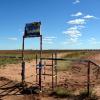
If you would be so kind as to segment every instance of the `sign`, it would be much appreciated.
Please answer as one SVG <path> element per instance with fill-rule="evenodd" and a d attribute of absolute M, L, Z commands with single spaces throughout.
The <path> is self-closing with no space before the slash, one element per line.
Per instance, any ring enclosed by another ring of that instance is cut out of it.
<path fill-rule="evenodd" d="M 26 24 L 25 28 L 24 37 L 35 37 L 40 36 L 40 28 L 41 22 L 32 22 L 34 23 L 30 23 Z"/>

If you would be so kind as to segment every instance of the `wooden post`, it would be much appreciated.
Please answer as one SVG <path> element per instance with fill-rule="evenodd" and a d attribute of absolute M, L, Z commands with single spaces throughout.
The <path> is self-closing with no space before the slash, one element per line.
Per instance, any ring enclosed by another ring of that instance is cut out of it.
<path fill-rule="evenodd" d="M 42 35 L 40 35 L 40 59 L 41 61 L 42 53 Z"/>
<path fill-rule="evenodd" d="M 24 55 L 24 37 L 23 35 L 23 39 L 22 48 L 22 74 L 21 72 L 22 80 L 22 84 L 24 84 L 25 80 L 25 68 Z"/>
<path fill-rule="evenodd" d="M 22 83 L 24 86 L 25 80 L 25 62 L 23 60 L 22 65 Z"/>
<path fill-rule="evenodd" d="M 57 60 L 55 60 L 55 72 L 56 76 L 54 77 L 56 77 L 55 82 L 56 80 L 56 87 L 57 85 Z M 55 59 L 57 59 L 57 51 L 55 54 Z"/>
<path fill-rule="evenodd" d="M 23 37 L 22 48 L 22 61 L 24 61 L 24 35 Z"/>
<path fill-rule="evenodd" d="M 46 64 L 46 62 L 44 62 L 44 81 L 45 79 L 45 74 L 46 74 L 45 72 L 46 68 L 45 70 Z"/>
<path fill-rule="evenodd" d="M 41 73 L 42 65 L 40 60 L 39 65 L 39 85 L 40 91 L 42 91 L 42 87 L 41 80 Z"/>
<path fill-rule="evenodd" d="M 90 61 L 88 61 L 87 72 L 87 96 L 89 96 L 90 92 Z"/>
<path fill-rule="evenodd" d="M 42 67 L 42 58 L 41 60 L 42 54 L 42 34 L 40 37 L 40 56 L 39 69 L 39 83 L 40 91 L 42 91 L 42 80 L 41 76 L 43 75 L 41 75 Z"/>
<path fill-rule="evenodd" d="M 37 61 L 38 57 L 36 53 L 36 85 L 38 82 L 38 72 L 37 67 L 38 69 L 37 64 L 38 62 Z"/>
<path fill-rule="evenodd" d="M 54 72 L 53 69 L 54 71 L 53 60 L 53 52 L 52 54 L 52 90 L 54 90 Z"/>

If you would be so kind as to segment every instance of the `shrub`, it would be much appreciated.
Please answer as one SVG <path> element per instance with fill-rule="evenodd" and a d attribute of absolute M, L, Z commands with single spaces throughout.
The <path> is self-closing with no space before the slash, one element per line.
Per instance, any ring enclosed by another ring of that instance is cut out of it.
<path fill-rule="evenodd" d="M 88 96 L 88 91 L 86 89 L 85 91 L 81 91 L 79 97 L 79 99 L 84 100 L 98 100 L 98 99 L 95 93 L 91 92 L 93 91 L 91 89 L 89 94 Z"/>
<path fill-rule="evenodd" d="M 53 91 L 51 95 L 61 98 L 70 97 L 71 95 L 71 91 L 65 88 L 61 87 L 57 87 L 54 91 L 54 93 Z"/>

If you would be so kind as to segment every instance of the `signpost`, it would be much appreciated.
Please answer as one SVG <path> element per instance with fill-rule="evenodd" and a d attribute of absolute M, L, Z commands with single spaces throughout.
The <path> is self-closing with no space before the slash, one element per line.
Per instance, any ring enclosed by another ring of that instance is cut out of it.
<path fill-rule="evenodd" d="M 21 72 L 22 78 L 22 84 L 24 84 L 25 80 L 25 67 L 24 54 L 24 44 L 25 38 L 29 38 L 34 37 L 32 38 L 36 37 L 40 37 L 40 66 L 42 63 L 41 57 L 42 55 L 42 35 L 40 33 L 40 28 L 41 22 L 34 22 L 32 23 L 28 23 L 25 25 L 25 29 L 23 37 L 22 50 L 22 74 Z M 40 72 L 39 75 L 39 82 L 40 92 L 41 90 L 41 86 L 42 88 L 41 83 L 41 72 L 42 68 L 40 68 L 39 71 Z"/>
<path fill-rule="evenodd" d="M 34 23 L 30 23 L 26 24 L 25 28 L 24 37 L 39 37 L 40 35 L 40 28 L 41 22 L 32 22 Z"/>

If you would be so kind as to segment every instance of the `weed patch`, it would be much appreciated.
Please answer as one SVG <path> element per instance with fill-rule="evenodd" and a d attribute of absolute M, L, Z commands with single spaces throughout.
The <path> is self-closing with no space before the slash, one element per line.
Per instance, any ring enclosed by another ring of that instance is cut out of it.
<path fill-rule="evenodd" d="M 70 97 L 71 95 L 71 91 L 66 89 L 62 87 L 58 87 L 54 90 L 55 91 L 51 93 L 51 95 L 56 97 L 61 98 Z"/>

